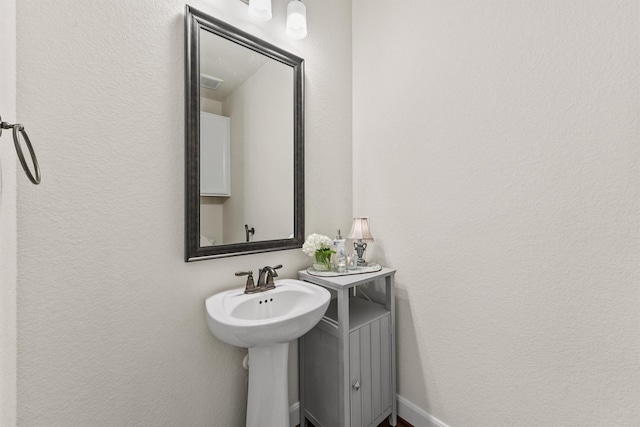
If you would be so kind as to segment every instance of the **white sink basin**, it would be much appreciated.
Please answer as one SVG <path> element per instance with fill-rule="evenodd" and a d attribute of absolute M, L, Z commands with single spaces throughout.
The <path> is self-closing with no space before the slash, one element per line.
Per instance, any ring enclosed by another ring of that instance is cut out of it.
<path fill-rule="evenodd" d="M 319 322 L 327 309 L 330 299 L 330 293 L 322 287 L 294 279 L 284 279 L 275 281 L 276 288 L 268 291 L 251 294 L 244 294 L 244 289 L 237 289 L 218 293 L 206 299 L 206 317 L 208 326 L 212 334 L 224 342 L 240 347 L 250 347 L 269 345 L 273 343 L 286 343 L 303 335 Z"/>
<path fill-rule="evenodd" d="M 289 427 L 289 408 L 287 370 L 288 348 L 289 342 L 305 334 L 319 322 L 327 309 L 330 301 L 330 293 L 322 287 L 294 279 L 283 279 L 275 282 L 276 288 L 271 290 L 252 294 L 245 294 L 243 288 L 218 293 L 206 299 L 205 303 L 207 324 L 212 334 L 226 343 L 241 347 L 249 347 L 249 379 L 246 427 Z"/>

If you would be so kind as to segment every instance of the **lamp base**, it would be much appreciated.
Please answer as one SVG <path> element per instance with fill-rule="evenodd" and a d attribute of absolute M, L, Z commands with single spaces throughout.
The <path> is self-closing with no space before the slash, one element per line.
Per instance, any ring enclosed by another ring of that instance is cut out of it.
<path fill-rule="evenodd" d="M 367 266 L 367 262 L 363 257 L 365 251 L 367 246 L 367 245 L 362 239 L 357 242 L 354 242 L 354 248 L 358 256 L 357 265 L 358 266 Z"/>

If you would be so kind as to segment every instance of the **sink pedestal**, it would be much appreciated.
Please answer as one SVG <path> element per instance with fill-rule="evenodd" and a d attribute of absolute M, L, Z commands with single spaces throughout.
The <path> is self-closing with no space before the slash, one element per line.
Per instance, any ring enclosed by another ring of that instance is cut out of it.
<path fill-rule="evenodd" d="M 275 343 L 267 346 L 253 347 L 249 348 L 249 378 L 246 427 L 289 427 L 289 413 L 287 369 L 289 343 Z"/>
<path fill-rule="evenodd" d="M 249 379 L 246 422 L 246 427 L 289 427 L 289 411 L 287 369 L 289 342 L 300 337 L 309 331 L 319 322 L 329 306 L 331 295 L 329 291 L 319 286 L 293 279 L 283 279 L 275 282 L 275 288 L 252 294 L 245 294 L 243 289 L 234 289 L 217 293 L 205 300 L 207 326 L 214 336 L 229 344 L 249 349 Z"/>

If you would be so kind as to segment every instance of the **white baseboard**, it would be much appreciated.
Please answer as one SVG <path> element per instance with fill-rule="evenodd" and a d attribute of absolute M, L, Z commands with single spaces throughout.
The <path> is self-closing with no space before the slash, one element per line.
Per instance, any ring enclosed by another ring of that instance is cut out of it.
<path fill-rule="evenodd" d="M 289 427 L 294 427 L 298 425 L 300 420 L 300 406 L 299 402 L 295 403 L 289 407 Z"/>
<path fill-rule="evenodd" d="M 397 405 L 398 415 L 408 422 L 416 427 L 449 427 L 448 425 L 428 413 L 416 405 L 399 395 L 397 397 Z M 294 427 L 299 424 L 300 414 L 300 408 L 299 401 L 290 406 L 289 411 L 290 427 Z"/>
<path fill-rule="evenodd" d="M 398 415 L 408 422 L 416 427 L 449 427 L 448 425 L 425 411 L 413 403 L 399 395 L 397 395 L 397 405 Z"/>

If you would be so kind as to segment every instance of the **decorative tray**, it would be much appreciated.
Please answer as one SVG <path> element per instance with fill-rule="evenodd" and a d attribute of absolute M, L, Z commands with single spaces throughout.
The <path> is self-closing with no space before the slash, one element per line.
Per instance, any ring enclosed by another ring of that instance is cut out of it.
<path fill-rule="evenodd" d="M 336 271 L 323 271 L 317 270 L 311 267 L 306 270 L 309 274 L 316 276 L 323 277 L 333 277 L 351 275 L 369 273 L 380 271 L 383 268 L 378 264 L 371 262 L 366 266 L 362 266 L 349 269 L 345 272 L 341 273 Z"/>

